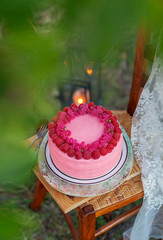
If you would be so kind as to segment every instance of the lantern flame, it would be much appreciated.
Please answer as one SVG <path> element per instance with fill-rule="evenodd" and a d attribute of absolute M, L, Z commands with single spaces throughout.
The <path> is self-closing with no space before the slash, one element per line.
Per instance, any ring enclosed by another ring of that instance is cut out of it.
<path fill-rule="evenodd" d="M 64 61 L 64 64 L 67 68 L 67 61 Z"/>
<path fill-rule="evenodd" d="M 93 74 L 93 70 L 92 69 L 87 67 L 87 73 L 88 75 L 92 75 Z"/>

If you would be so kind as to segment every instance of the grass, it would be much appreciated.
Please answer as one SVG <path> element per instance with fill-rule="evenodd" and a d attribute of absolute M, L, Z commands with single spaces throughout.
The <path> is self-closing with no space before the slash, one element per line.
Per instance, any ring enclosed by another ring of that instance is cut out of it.
<path fill-rule="evenodd" d="M 32 200 L 33 194 L 35 187 L 36 181 L 36 177 L 32 174 L 30 181 L 27 185 L 22 185 L 15 189 L 11 188 L 10 187 L 7 193 L 2 187 L 0 190 L 0 204 L 9 204 L 23 213 L 23 218 L 21 217 L 22 224 L 20 225 L 22 234 L 17 240 L 72 240 L 71 234 L 62 214 L 61 213 L 59 207 L 48 193 L 47 194 L 43 203 L 39 211 L 34 212 L 29 209 L 29 204 Z M 106 232 L 100 236 L 95 239 L 99 240 L 119 240 L 122 236 L 123 232 L 130 228 L 134 222 L 136 216 L 134 216 L 121 223 L 110 230 Z M 111 219 L 113 219 L 131 208 L 140 204 L 143 200 L 139 200 L 131 205 L 119 209 L 112 212 Z M 96 229 L 104 225 L 108 220 L 101 216 L 96 219 Z M 78 227 L 78 218 L 77 214 L 75 210 L 70 212 L 76 227 Z"/>
<path fill-rule="evenodd" d="M 9 188 L 7 192 L 1 187 L 0 192 L 1 197 L 0 200 L 0 204 L 9 204 L 23 213 L 23 217 L 22 222 L 20 227 L 21 227 L 22 234 L 20 239 L 23 240 L 68 240 L 72 239 L 69 229 L 62 215 L 58 206 L 52 198 L 47 192 L 47 194 L 41 208 L 38 212 L 34 212 L 29 209 L 29 204 L 32 200 L 34 190 L 36 181 L 36 177 L 32 174 L 30 181 L 27 185 L 22 185 L 15 189 Z M 115 240 L 119 239 L 122 235 L 124 231 L 130 227 L 134 221 L 135 217 L 131 217 L 131 218 L 120 224 L 115 227 L 109 231 L 96 238 L 99 240 Z M 112 213 L 111 218 L 112 219 L 116 217 L 125 210 L 129 210 L 129 206 L 115 211 Z M 96 227 L 99 228 L 108 221 L 102 216 L 97 219 Z M 75 210 L 70 212 L 76 226 L 78 226 L 78 218 Z M 138 203 L 132 204 L 132 207 L 138 204 L 140 201 L 136 202 Z"/>

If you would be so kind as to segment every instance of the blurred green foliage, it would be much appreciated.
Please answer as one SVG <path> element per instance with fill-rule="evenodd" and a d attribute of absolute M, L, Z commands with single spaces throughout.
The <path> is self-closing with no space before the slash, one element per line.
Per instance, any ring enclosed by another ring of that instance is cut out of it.
<path fill-rule="evenodd" d="M 0 207 L 0 224 L 1 228 L 0 233 L 0 238 L 3 239 L 7 240 L 20 239 L 20 240 L 25 239 L 30 239 L 31 233 L 33 233 L 38 230 L 39 226 L 38 221 L 36 221 L 37 217 L 38 217 L 37 214 L 31 214 L 31 212 L 29 210 L 23 211 L 19 209 L 20 208 L 14 206 L 14 208 L 13 209 L 13 205 L 9 204 L 4 204 L 4 205 Z"/>
<path fill-rule="evenodd" d="M 163 14 L 162 16 L 163 5 L 161 1 L 149 0 L 124 1 L 116 0 L 112 1 L 106 0 L 97 1 L 91 0 L 72 0 L 68 1 L 64 0 L 49 0 L 45 1 L 27 0 L 0 0 L 0 110 L 0 154 L 1 158 L 0 175 L 0 179 L 1 183 L 10 182 L 14 184 L 19 184 L 24 182 L 26 178 L 26 174 L 32 163 L 33 154 L 23 147 L 21 142 L 35 132 L 36 123 L 41 119 L 45 119 L 50 120 L 53 115 L 59 110 L 60 106 L 58 102 L 53 98 L 52 93 L 61 78 L 68 74 L 63 68 L 63 64 L 61 60 L 71 48 L 78 47 L 82 49 L 85 61 L 90 62 L 105 61 L 105 64 L 110 64 L 117 60 L 117 52 L 123 47 L 130 35 L 131 30 L 136 28 L 143 21 L 157 25 L 161 25 L 163 21 Z M 0 216 L 0 226 L 5 226 L 0 228 L 0 239 L 6 240 L 13 239 L 18 234 L 15 226 L 21 217 L 7 207 L 5 207 Z M 112 54 L 112 59 L 107 62 L 106 54 Z M 7 232 L 6 224 L 10 225 L 10 232 Z"/>

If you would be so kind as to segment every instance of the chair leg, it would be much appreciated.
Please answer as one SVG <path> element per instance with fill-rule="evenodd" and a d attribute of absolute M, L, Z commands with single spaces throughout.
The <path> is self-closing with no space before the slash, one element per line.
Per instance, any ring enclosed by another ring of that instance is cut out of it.
<path fill-rule="evenodd" d="M 43 184 L 41 183 L 39 179 L 37 180 L 37 184 L 36 186 L 33 200 L 31 204 L 30 203 L 30 207 L 31 209 L 36 211 L 39 210 L 44 199 L 47 191 Z"/>
<path fill-rule="evenodd" d="M 78 234 L 78 232 L 73 222 L 71 215 L 69 213 L 65 214 L 61 209 L 61 211 L 66 221 L 68 226 L 73 238 L 73 240 L 78 240 L 79 239 Z"/>
<path fill-rule="evenodd" d="M 78 212 L 79 217 L 78 221 L 79 225 L 79 240 L 94 240 L 95 238 L 95 232 L 96 218 L 94 209 L 92 205 L 89 205 L 84 207 Z"/>

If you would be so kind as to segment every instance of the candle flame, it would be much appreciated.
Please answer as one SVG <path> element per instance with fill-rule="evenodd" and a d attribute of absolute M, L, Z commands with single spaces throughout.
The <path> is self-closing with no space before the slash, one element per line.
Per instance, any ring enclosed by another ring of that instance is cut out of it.
<path fill-rule="evenodd" d="M 81 98 L 80 98 L 77 100 L 79 105 L 80 104 L 81 104 L 85 101 Z"/>

